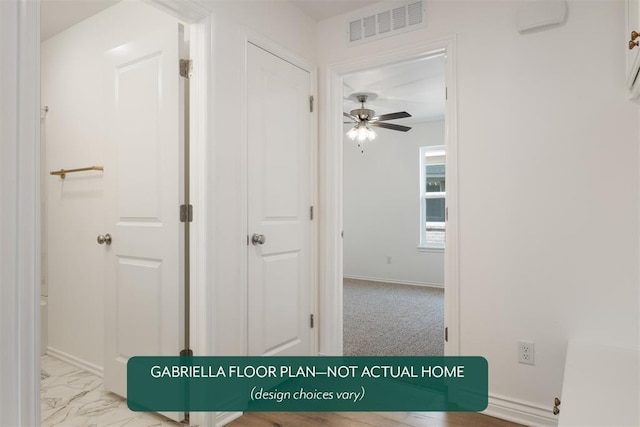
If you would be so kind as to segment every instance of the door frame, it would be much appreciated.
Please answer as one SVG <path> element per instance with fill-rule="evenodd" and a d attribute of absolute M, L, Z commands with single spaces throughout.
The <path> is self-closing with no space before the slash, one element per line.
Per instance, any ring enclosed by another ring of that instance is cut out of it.
<path fill-rule="evenodd" d="M 240 213 L 242 220 L 242 234 L 249 236 L 248 211 L 248 119 L 247 111 L 249 99 L 247 94 L 248 74 L 247 70 L 248 58 L 248 44 L 250 43 L 309 73 L 310 77 L 309 93 L 317 101 L 317 74 L 316 67 L 311 63 L 268 38 L 245 27 L 243 41 L 243 67 L 241 101 L 241 120 L 243 124 L 240 135 L 242 142 L 241 146 L 240 193 L 241 206 Z M 310 185 L 310 201 L 313 206 L 318 207 L 318 176 L 317 172 L 318 146 L 318 108 L 314 107 L 310 120 L 311 144 L 309 170 L 311 174 Z M 241 327 L 242 335 L 243 354 L 248 356 L 248 244 L 242 247 L 240 258 L 240 282 L 242 299 L 243 303 L 241 317 L 243 323 Z M 310 247 L 309 259 L 311 264 L 311 313 L 318 313 L 318 226 L 318 222 L 315 218 L 311 222 Z M 318 354 L 318 327 L 314 327 L 311 332 L 312 354 Z"/>
<path fill-rule="evenodd" d="M 0 164 L 7 179 L 0 188 L 0 201 L 4 211 L 1 217 L 2 249 L 6 249 L 7 260 L 0 260 L 2 285 L 7 287 L 0 299 L 0 310 L 4 313 L 12 313 L 16 321 L 9 325 L 2 325 L 2 337 L 13 351 L 0 353 L 3 378 L 7 378 L 0 387 L 4 422 L 19 425 L 37 425 L 40 421 L 40 244 L 40 105 L 40 1 L 15 0 L 3 3 L 0 12 L 3 52 L 8 51 L 14 69 L 3 68 L 0 86 L 3 96 L 0 106 L 14 114 L 2 118 L 0 130 L 2 134 Z M 208 257 L 206 237 L 207 177 L 211 170 L 206 162 L 208 142 L 211 138 L 213 125 L 213 68 L 212 56 L 214 11 L 196 0 L 148 0 L 148 3 L 174 16 L 190 25 L 190 55 L 194 63 L 193 76 L 190 80 L 191 93 L 190 102 L 190 163 L 191 202 L 194 207 L 194 220 L 191 224 L 190 254 L 191 301 L 190 324 L 191 346 L 195 355 L 211 354 L 211 343 L 205 326 L 211 324 L 207 308 L 211 306 L 211 296 L 205 285 L 212 272 L 207 262 Z M 216 413 L 191 413 L 190 423 L 206 426 L 215 425 Z"/>
<path fill-rule="evenodd" d="M 458 177 L 456 83 L 456 36 L 452 36 L 409 46 L 405 48 L 356 58 L 328 66 L 325 74 L 326 120 L 326 132 L 321 157 L 324 161 L 322 168 L 322 213 L 320 261 L 320 352 L 324 355 L 343 355 L 343 242 L 342 238 L 343 222 L 343 77 L 348 74 L 405 61 L 415 60 L 440 52 L 447 53 L 446 78 L 447 94 L 445 122 L 445 139 L 448 219 L 447 224 L 447 243 L 445 249 L 445 325 L 448 329 L 448 340 L 445 344 L 445 355 L 458 355 L 460 351 L 459 280 L 459 229 Z"/>

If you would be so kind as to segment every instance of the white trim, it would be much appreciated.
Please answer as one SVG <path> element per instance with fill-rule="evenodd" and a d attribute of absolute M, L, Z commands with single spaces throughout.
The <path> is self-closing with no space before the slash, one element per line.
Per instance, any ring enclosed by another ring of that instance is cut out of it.
<path fill-rule="evenodd" d="M 419 246 L 415 249 L 420 252 L 442 253 L 446 252 L 444 246 Z"/>
<path fill-rule="evenodd" d="M 487 409 L 482 413 L 498 418 L 529 426 L 536 426 L 545 427 L 558 425 L 558 420 L 552 413 L 550 408 L 546 408 L 539 405 L 524 401 L 519 400 L 496 394 L 489 394 L 489 404 Z"/>
<path fill-rule="evenodd" d="M 213 306 L 212 294 L 209 292 L 208 279 L 214 276 L 211 265 L 208 261 L 209 248 L 207 239 L 209 203 L 207 196 L 208 186 L 207 177 L 212 173 L 208 165 L 208 149 L 213 135 L 212 128 L 214 123 L 213 108 L 214 103 L 213 84 L 213 60 L 212 55 L 214 14 L 206 5 L 193 0 L 148 0 L 150 4 L 190 24 L 189 54 L 194 64 L 193 75 L 190 79 L 190 199 L 195 213 L 190 228 L 190 342 L 194 355 L 214 355 L 207 328 L 212 324 L 209 307 Z M 190 416 L 190 425 L 213 426 L 216 419 L 216 412 L 192 412 Z"/>
<path fill-rule="evenodd" d="M 312 137 L 309 169 L 312 175 L 310 181 L 310 201 L 317 212 L 318 200 L 317 188 L 318 184 L 317 171 L 318 147 L 317 128 L 318 130 L 317 85 L 317 67 L 305 59 L 293 53 L 276 42 L 246 27 L 242 29 L 244 34 L 243 49 L 243 69 L 240 110 L 242 127 L 241 134 L 241 147 L 240 192 L 241 200 L 240 213 L 242 220 L 242 235 L 249 235 L 248 220 L 248 137 L 247 133 L 248 125 L 247 109 L 248 105 L 247 84 L 248 74 L 247 67 L 249 43 L 254 45 L 309 73 L 310 79 L 309 93 L 316 100 L 314 110 L 311 114 L 311 132 Z M 241 309 L 243 354 L 248 354 L 248 272 L 248 254 L 246 246 L 241 245 L 240 262 L 240 282 L 243 305 Z M 311 298 L 309 310 L 314 314 L 319 312 L 318 301 L 317 261 L 318 245 L 318 223 L 317 216 L 311 221 L 310 252 L 309 256 L 312 279 L 310 294 Z M 312 343 L 311 354 L 316 354 L 319 348 L 319 327 L 311 329 L 311 339 Z"/>
<path fill-rule="evenodd" d="M 310 184 L 310 201 L 314 211 L 314 216 L 311 222 L 311 245 L 310 256 L 312 280 L 311 306 L 311 313 L 318 317 L 320 306 L 320 302 L 318 293 L 319 283 L 318 279 L 319 263 L 319 227 L 318 214 L 319 196 L 318 192 L 319 180 L 319 170 L 318 166 L 319 152 L 319 122 L 318 118 L 319 114 L 318 102 L 318 71 L 315 65 L 310 73 L 310 93 L 314 100 L 311 119 L 312 145 L 310 155 L 310 171 L 311 175 Z M 312 338 L 313 342 L 312 351 L 312 355 L 318 354 L 319 348 L 319 337 L 318 326 L 312 329 Z"/>
<path fill-rule="evenodd" d="M 444 288 L 444 284 L 439 284 L 423 282 L 408 281 L 395 279 L 382 278 L 362 276 L 352 275 L 343 275 L 344 279 L 349 279 L 369 281 L 384 283 L 393 284 L 405 285 L 426 287 L 430 287 L 442 289 Z"/>
<path fill-rule="evenodd" d="M 431 146 L 426 146 L 420 147 L 420 157 L 446 157 L 446 151 L 444 145 L 433 145 Z M 436 163 L 440 163 L 437 160 Z"/>
<path fill-rule="evenodd" d="M 190 80 L 190 177 L 190 201 L 194 210 L 194 219 L 190 226 L 190 342 L 194 355 L 209 355 L 208 325 L 212 324 L 208 308 L 212 306 L 212 299 L 208 286 L 208 278 L 213 276 L 212 268 L 207 261 L 208 256 L 207 235 L 208 218 L 207 179 L 208 174 L 207 149 L 214 121 L 211 114 L 214 96 L 208 96 L 208 92 L 212 86 L 211 66 L 212 60 L 210 56 L 212 40 L 212 18 L 206 15 L 201 20 L 190 25 L 190 55 L 194 62 L 193 75 Z M 190 413 L 190 425 L 212 426 L 216 414 L 204 413 Z"/>
<path fill-rule="evenodd" d="M 2 343 L 0 355 L 0 411 L 5 425 L 40 425 L 40 252 L 40 207 L 39 203 L 40 185 L 40 94 L 39 63 L 40 49 L 39 30 L 40 6 L 37 1 L 0 1 L 0 49 L 4 57 L 0 64 L 0 186 L 0 287 L 0 311 L 3 315 L 0 324 Z"/>
<path fill-rule="evenodd" d="M 446 69 L 447 101 L 446 99 L 445 129 L 446 173 L 447 196 L 446 203 L 448 209 L 447 230 L 447 242 L 445 250 L 445 324 L 448 328 L 449 341 L 445 343 L 445 356 L 460 355 L 460 312 L 459 295 L 460 291 L 459 274 L 459 226 L 458 157 L 457 122 L 457 81 L 456 64 L 457 60 L 456 39 L 452 37 L 446 41 L 446 50 L 447 54 Z"/>
<path fill-rule="evenodd" d="M 244 33 L 243 48 L 242 78 L 240 90 L 240 111 L 239 111 L 241 127 L 239 131 L 240 145 L 240 184 L 239 188 L 240 196 L 240 213 L 242 232 L 241 236 L 245 235 L 249 237 L 248 218 L 248 128 L 248 93 L 247 89 L 248 85 L 248 45 L 250 37 L 248 33 Z M 247 246 L 243 245 L 239 245 L 240 251 L 239 250 L 240 269 L 239 273 L 241 306 L 239 307 L 240 313 L 239 317 L 242 323 L 238 326 L 241 333 L 240 341 L 242 350 L 240 355 L 244 356 L 248 355 L 248 253 Z"/>
<path fill-rule="evenodd" d="M 444 164 L 446 174 L 446 152 L 444 144 L 443 145 L 427 146 L 420 147 L 419 154 L 419 171 L 420 175 L 419 188 L 420 196 L 418 209 L 420 213 L 419 218 L 418 230 L 419 234 L 419 250 L 430 249 L 441 249 L 444 253 L 445 243 L 427 243 L 427 232 L 426 228 L 431 224 L 443 225 L 446 233 L 446 221 L 438 223 L 431 222 L 427 222 L 427 215 L 425 202 L 429 199 L 437 199 L 444 198 L 446 207 L 446 192 L 427 192 L 426 185 L 426 171 L 425 166 L 432 164 Z M 431 157 L 432 162 L 428 161 Z"/>
<path fill-rule="evenodd" d="M 226 425 L 239 418 L 243 415 L 243 412 L 218 412 L 217 415 L 215 425 L 217 427 L 221 427 Z"/>
<path fill-rule="evenodd" d="M 205 190 L 207 169 L 206 156 L 206 144 L 208 133 L 208 105 L 207 92 L 208 86 L 206 77 L 209 69 L 207 62 L 202 59 L 207 58 L 208 40 L 210 29 L 210 18 L 205 18 L 200 22 L 190 25 L 190 56 L 201 59 L 193 62 L 193 75 L 190 80 L 190 143 L 190 202 L 193 206 L 194 212 L 194 219 L 190 226 L 190 251 L 191 255 L 190 266 L 191 297 L 190 306 L 191 316 L 190 320 L 192 349 L 196 355 L 205 355 L 206 334 L 204 332 L 207 322 L 207 313 L 202 302 L 207 300 L 206 274 L 206 260 L 202 254 L 206 253 L 206 232 L 207 228 L 206 205 L 207 199 Z"/>
<path fill-rule="evenodd" d="M 55 358 L 72 365 L 91 373 L 101 378 L 105 377 L 104 376 L 104 368 L 90 362 L 49 346 L 47 349 L 47 355 Z"/>
<path fill-rule="evenodd" d="M 456 40 L 453 36 L 374 55 L 369 55 L 328 66 L 325 75 L 326 89 L 325 125 L 326 131 L 323 140 L 320 162 L 322 169 L 321 195 L 320 268 L 319 272 L 320 282 L 319 294 L 321 303 L 319 316 L 320 338 L 320 352 L 329 355 L 343 355 L 342 331 L 343 307 L 342 299 L 343 255 L 343 243 L 341 237 L 343 222 L 342 185 L 343 181 L 342 118 L 342 77 L 348 74 L 392 63 L 445 53 L 448 58 L 446 66 L 446 80 L 448 91 L 448 98 L 446 102 L 445 141 L 447 156 L 447 203 L 449 210 L 447 245 L 445 252 L 445 324 L 449 329 L 449 342 L 445 343 L 445 355 L 459 355 L 459 319 L 458 226 L 457 159 L 456 76 L 455 68 Z"/>
<path fill-rule="evenodd" d="M 22 416 L 22 426 L 40 422 L 40 398 L 39 394 L 40 376 L 40 287 L 41 280 L 40 191 L 40 63 L 40 11 L 39 4 L 34 5 L 27 1 L 21 1 L 19 32 L 18 77 L 18 116 L 20 121 L 18 125 L 18 171 L 16 184 L 18 192 L 18 225 L 17 230 L 18 278 L 20 308 L 19 315 L 20 332 L 19 336 L 21 359 L 19 365 L 19 376 L 29 382 L 28 390 L 33 389 L 36 393 L 35 402 L 21 403 L 21 409 L 30 412 Z"/>

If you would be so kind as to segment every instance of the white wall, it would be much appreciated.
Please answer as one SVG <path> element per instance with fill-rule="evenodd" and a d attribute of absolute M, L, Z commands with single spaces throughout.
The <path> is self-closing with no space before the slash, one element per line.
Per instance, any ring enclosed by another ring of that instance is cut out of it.
<path fill-rule="evenodd" d="M 146 4 L 135 1 L 125 1 L 105 10 L 42 43 L 41 48 L 42 104 L 50 107 L 44 128 L 47 154 L 47 171 L 103 164 L 104 154 L 102 93 L 103 89 L 102 68 L 102 56 L 105 51 L 160 28 L 168 23 L 178 23 L 175 19 Z M 104 317 L 103 285 L 105 248 L 96 243 L 96 235 L 109 232 L 105 220 L 105 205 L 102 173 L 88 172 L 83 174 L 69 174 L 64 181 L 55 176 L 47 176 L 48 242 L 49 327 L 49 347 L 99 368 L 103 366 Z"/>
<path fill-rule="evenodd" d="M 359 152 L 356 142 L 344 137 L 343 193 L 344 219 L 344 273 L 345 277 L 365 278 L 391 282 L 436 285 L 444 285 L 444 252 L 440 250 L 420 251 L 418 247 L 420 242 L 420 147 L 444 144 L 444 120 L 411 125 L 412 129 L 406 133 L 395 132 L 382 129 L 376 130 L 378 137 L 372 142 L 366 142 L 364 153 Z M 391 257 L 391 264 L 387 263 L 387 257 Z"/>
<path fill-rule="evenodd" d="M 211 340 L 213 344 L 208 354 L 223 355 L 246 355 L 246 290 L 244 281 L 246 277 L 246 265 L 242 262 L 246 256 L 247 246 L 244 225 L 246 221 L 246 195 L 242 185 L 246 178 L 246 166 L 243 112 L 246 108 L 244 93 L 243 71 L 245 67 L 245 40 L 247 31 L 258 34 L 271 40 L 311 63 L 315 63 L 316 39 L 316 23 L 298 9 L 285 2 L 224 1 L 211 4 L 214 14 L 214 61 L 213 65 L 214 83 L 211 96 L 215 99 L 213 133 L 210 137 L 207 164 L 209 175 L 209 203 L 207 211 L 209 254 L 211 261 L 208 265 L 207 277 L 211 287 Z"/>
<path fill-rule="evenodd" d="M 561 390 L 567 339 L 578 338 L 637 347 L 639 334 L 638 261 L 638 106 L 629 101 L 625 88 L 625 3 L 618 1 L 569 1 L 568 23 L 558 28 L 520 36 L 514 24 L 518 2 L 492 1 L 428 1 L 426 28 L 353 47 L 345 46 L 343 16 L 319 23 L 319 60 L 322 67 L 452 35 L 456 37 L 458 124 L 460 243 L 460 353 L 487 357 L 490 368 L 490 395 L 504 397 L 520 406 L 548 411 Z M 516 342 L 519 338 L 536 342 L 536 366 L 517 364 Z"/>

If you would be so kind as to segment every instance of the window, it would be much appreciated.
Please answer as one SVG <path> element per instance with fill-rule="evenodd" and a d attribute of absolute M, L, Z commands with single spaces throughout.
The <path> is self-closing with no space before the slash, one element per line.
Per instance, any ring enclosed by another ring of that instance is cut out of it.
<path fill-rule="evenodd" d="M 445 151 L 444 146 L 432 146 L 420 148 L 420 248 L 444 248 L 445 242 L 446 189 L 445 168 Z"/>

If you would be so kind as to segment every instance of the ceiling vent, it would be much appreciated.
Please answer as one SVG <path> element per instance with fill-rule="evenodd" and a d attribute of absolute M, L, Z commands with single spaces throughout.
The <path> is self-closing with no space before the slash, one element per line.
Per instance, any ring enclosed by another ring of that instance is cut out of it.
<path fill-rule="evenodd" d="M 375 40 L 392 35 L 409 31 L 426 26 L 426 15 L 425 0 L 417 1 L 413 0 L 409 0 L 404 2 L 393 1 L 384 3 L 376 8 L 370 8 L 359 11 L 349 17 L 347 26 L 348 44 L 353 45 Z"/>

